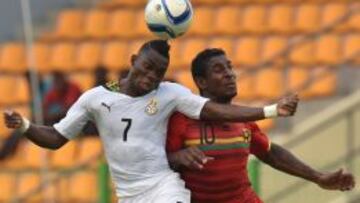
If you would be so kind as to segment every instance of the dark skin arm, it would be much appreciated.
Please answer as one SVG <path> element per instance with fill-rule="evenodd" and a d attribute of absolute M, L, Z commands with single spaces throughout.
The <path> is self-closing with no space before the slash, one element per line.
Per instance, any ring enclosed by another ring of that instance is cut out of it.
<path fill-rule="evenodd" d="M 221 104 L 210 101 L 208 101 L 204 106 L 200 115 L 200 120 L 213 121 L 238 122 L 247 122 L 261 120 L 265 118 L 263 108 L 255 108 L 235 105 Z M 294 94 L 294 95 L 284 97 L 277 102 L 277 112 L 278 116 L 284 116 L 282 117 L 291 116 L 296 112 L 297 106 L 299 100 L 298 95 Z"/>
<path fill-rule="evenodd" d="M 44 148 L 53 149 L 53 150 L 58 149 L 62 146 L 68 142 L 68 140 L 52 127 L 44 126 L 40 125 L 30 124 L 30 126 L 28 130 L 23 134 L 34 143 L 39 146 Z M 6 112 L 4 113 L 5 123 L 8 128 L 10 128 L 17 129 L 21 127 L 22 123 L 23 122 L 20 114 L 16 112 Z"/>
<path fill-rule="evenodd" d="M 290 152 L 282 147 L 276 144 L 272 144 L 271 149 L 267 154 L 257 157 L 261 160 L 272 167 L 278 170 L 294 176 L 302 178 L 312 182 L 319 185 L 321 188 L 331 190 L 339 190 L 344 191 L 353 189 L 355 184 L 354 177 L 349 173 L 345 172 L 341 169 L 335 172 L 329 173 L 322 173 L 312 168 L 301 161 L 297 158 Z"/>

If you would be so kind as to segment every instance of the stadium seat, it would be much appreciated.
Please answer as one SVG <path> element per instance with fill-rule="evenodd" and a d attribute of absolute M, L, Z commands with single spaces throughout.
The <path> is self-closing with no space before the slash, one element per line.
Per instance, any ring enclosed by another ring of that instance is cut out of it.
<path fill-rule="evenodd" d="M 287 85 L 289 89 L 293 92 L 299 92 L 299 95 L 301 99 L 308 99 L 312 97 L 313 95 L 309 92 L 310 80 L 310 75 L 311 69 L 302 67 L 300 66 L 294 66 L 289 69 L 287 76 Z"/>
<path fill-rule="evenodd" d="M 192 38 L 188 39 L 182 43 L 182 53 L 181 60 L 184 64 L 182 65 L 189 66 L 194 58 L 199 52 L 203 50 L 207 47 L 207 43 L 204 39 L 200 38 Z"/>
<path fill-rule="evenodd" d="M 175 70 L 184 66 L 188 66 L 191 64 L 185 64 L 182 60 L 182 41 L 176 40 L 172 40 L 174 41 L 170 41 L 171 48 L 170 53 L 170 70 Z"/>
<path fill-rule="evenodd" d="M 111 15 L 110 19 L 109 32 L 109 37 L 122 38 L 128 38 L 133 37 L 134 33 L 135 33 L 134 29 L 135 19 L 136 16 L 134 11 L 127 9 L 121 9 L 114 11 Z"/>
<path fill-rule="evenodd" d="M 24 142 L 20 142 L 18 149 L 20 150 L 15 150 L 15 151 L 12 155 L 12 156 L 7 159 L 6 159 L 1 162 L 1 166 L 4 168 L 11 170 L 20 170 L 24 168 L 24 163 L 23 150 L 21 150 L 24 145 Z"/>
<path fill-rule="evenodd" d="M 215 27 L 214 32 L 217 34 L 234 35 L 238 33 L 241 26 L 239 26 L 240 18 L 241 7 L 234 6 L 228 5 L 230 6 L 222 6 L 216 10 L 215 17 L 215 23 L 214 21 Z"/>
<path fill-rule="evenodd" d="M 264 131 L 268 131 L 269 130 L 273 127 L 274 127 L 275 123 L 274 125 L 274 120 L 270 119 L 266 119 L 264 120 L 258 121 L 256 122 L 260 129 Z"/>
<path fill-rule="evenodd" d="M 308 40 L 304 40 L 299 43 L 295 44 L 292 48 L 292 49 L 290 53 L 290 59 L 292 63 L 300 65 L 313 65 L 315 61 L 315 46 L 313 42 L 313 40 L 309 39 Z"/>
<path fill-rule="evenodd" d="M 294 25 L 296 32 L 305 33 L 309 33 L 317 31 L 320 27 L 320 8 L 318 4 L 310 3 L 302 3 L 298 8 L 298 10 L 296 14 Z"/>
<path fill-rule="evenodd" d="M 176 77 L 175 79 L 181 84 L 185 86 L 191 90 L 193 92 L 198 93 L 198 88 L 197 88 L 195 83 L 193 79 L 190 71 L 188 71 L 184 70 L 179 72 L 174 76 Z"/>
<path fill-rule="evenodd" d="M 294 31 L 293 24 L 294 20 L 293 9 L 291 5 L 283 4 L 276 5 L 276 4 L 270 9 L 270 13 L 268 19 L 268 31 L 273 33 L 282 34 L 290 34 Z"/>
<path fill-rule="evenodd" d="M 231 60 L 233 59 L 234 52 L 233 45 L 233 39 L 229 37 L 215 37 L 210 40 L 208 48 L 218 48 L 223 49 L 226 53 L 227 57 Z"/>
<path fill-rule="evenodd" d="M 266 32 L 267 31 L 265 22 L 266 16 L 266 9 L 264 6 L 256 5 L 252 5 L 244 8 L 243 11 L 241 23 L 239 23 L 242 32 L 256 34 L 262 34 Z"/>
<path fill-rule="evenodd" d="M 336 75 L 334 72 L 329 70 L 329 68 L 325 67 L 319 67 L 313 70 L 315 71 L 313 72 L 315 79 L 312 84 L 309 91 L 311 91 L 311 92 L 314 96 L 321 97 L 329 96 L 335 93 L 337 85 L 337 80 Z"/>
<path fill-rule="evenodd" d="M 17 43 L 11 43 L 11 42 L 3 45 L 0 52 L 0 71 L 10 72 L 13 73 L 17 73 L 24 72 L 26 69 L 26 57 L 25 48 L 23 44 Z"/>
<path fill-rule="evenodd" d="M 102 152 L 102 145 L 100 139 L 101 138 L 97 136 L 95 137 L 90 137 L 82 139 L 79 145 L 80 151 L 79 149 L 79 154 L 78 158 L 76 162 L 79 164 L 88 163 L 92 163 L 92 165 L 96 164 L 99 156 Z"/>
<path fill-rule="evenodd" d="M 48 44 L 44 43 L 34 43 L 32 47 L 32 52 L 34 59 L 34 66 L 36 67 L 37 71 L 43 74 L 49 73 L 51 70 L 51 66 L 49 61 L 50 57 L 50 48 Z M 30 66 L 30 64 L 26 65 L 29 66 Z"/>
<path fill-rule="evenodd" d="M 0 84 L 2 96 L 0 98 L 0 105 L 5 105 L 5 106 L 9 105 L 24 104 L 30 101 L 30 95 L 29 90 L 28 83 L 25 77 L 20 76 L 16 75 L 1 75 L 0 78 Z"/>
<path fill-rule="evenodd" d="M 352 31 L 359 32 L 360 30 L 360 6 L 358 6 L 358 10 L 357 12 L 352 14 L 348 22 L 349 29 Z"/>
<path fill-rule="evenodd" d="M 343 57 L 343 61 L 349 61 L 354 62 L 358 64 L 360 64 L 360 35 L 356 34 L 350 34 L 344 38 L 344 48 Z"/>
<path fill-rule="evenodd" d="M 0 202 L 12 202 L 12 201 L 15 196 L 14 192 L 16 187 L 15 175 L 13 173 L 9 173 L 3 172 L 1 173 L 0 174 L 1 191 L 0 194 Z"/>
<path fill-rule="evenodd" d="M 108 1 L 102 1 L 99 3 L 99 7 L 110 9 L 113 9 L 127 7 L 135 7 L 144 6 L 146 2 L 146 0 L 110 0 Z"/>
<path fill-rule="evenodd" d="M 260 42 L 259 38 L 253 37 L 243 37 L 239 39 L 235 42 L 235 46 L 234 63 L 240 65 L 247 65 L 251 66 L 252 65 L 256 65 L 259 61 L 261 51 L 260 46 Z"/>
<path fill-rule="evenodd" d="M 269 100 L 278 98 L 282 95 L 284 94 L 284 82 L 283 74 L 282 70 L 274 68 L 275 67 L 267 67 L 267 68 L 259 70 L 256 74 L 254 90 L 257 97 Z"/>
<path fill-rule="evenodd" d="M 64 71 L 65 72 L 69 72 L 74 71 L 75 65 L 75 60 L 76 54 L 75 49 L 75 45 L 71 43 L 65 42 L 61 42 L 63 43 L 58 43 L 52 47 L 51 53 L 50 60 L 51 67 L 56 70 Z"/>
<path fill-rule="evenodd" d="M 92 72 L 87 72 L 81 71 L 83 72 L 76 72 L 69 75 L 70 80 L 77 84 L 80 88 L 82 92 L 84 92 L 94 87 L 95 83 L 94 73 Z"/>
<path fill-rule="evenodd" d="M 266 38 L 265 39 L 263 43 L 261 58 L 263 62 L 267 62 L 270 61 L 274 62 L 278 62 L 284 57 L 280 55 L 285 55 L 284 53 L 287 47 L 287 38 L 285 37 L 275 36 L 271 36 Z"/>
<path fill-rule="evenodd" d="M 108 30 L 109 26 L 108 21 L 109 23 L 109 14 L 105 10 L 101 10 L 97 9 L 96 10 L 92 10 L 88 12 L 85 19 L 84 32 L 84 36 L 88 38 L 101 39 L 105 38 L 107 35 Z"/>
<path fill-rule="evenodd" d="M 194 14 L 192 24 L 189 29 L 188 34 L 191 35 L 200 35 L 204 36 L 205 35 L 209 35 L 213 34 L 214 30 L 214 17 L 215 17 L 213 8 L 209 7 L 201 6 L 203 7 L 196 7 L 194 11 Z"/>
<path fill-rule="evenodd" d="M 126 58 L 129 59 L 132 55 L 137 54 L 141 47 L 147 40 L 148 39 L 141 39 L 137 40 L 133 40 L 129 43 L 128 48 L 127 54 Z"/>
<path fill-rule="evenodd" d="M 335 26 L 336 29 L 334 30 L 339 31 L 346 31 L 347 26 L 346 25 L 346 20 L 337 24 L 336 24 L 342 17 L 343 19 L 346 15 L 348 11 L 347 4 L 339 2 L 331 2 L 329 3 L 324 5 L 321 20 L 322 18 L 321 25 L 322 29 L 324 27 Z"/>
<path fill-rule="evenodd" d="M 67 143 L 59 149 L 53 152 L 51 152 L 50 157 L 50 165 L 54 168 L 63 168 L 70 167 L 75 165 L 76 156 L 76 152 L 77 142 L 76 142 L 72 141 L 74 142 L 69 142 Z"/>
<path fill-rule="evenodd" d="M 244 73 L 240 73 L 237 79 L 237 85 L 238 93 L 236 99 L 241 101 L 246 100 L 246 101 L 251 100 L 253 100 L 256 96 L 254 91 L 255 83 L 254 77 L 252 74 Z"/>
<path fill-rule="evenodd" d="M 29 168 L 39 169 L 44 166 L 48 159 L 48 150 L 42 148 L 30 142 L 26 142 L 24 145 L 23 151 L 24 161 L 24 167 Z"/>
<path fill-rule="evenodd" d="M 144 11 L 143 9 L 138 9 L 140 10 L 136 11 L 135 25 L 134 31 L 135 29 L 135 35 L 141 37 L 152 37 L 153 35 L 148 28 L 145 20 L 145 16 Z"/>
<path fill-rule="evenodd" d="M 24 173 L 17 176 L 18 180 L 17 190 L 16 192 L 16 196 L 21 198 L 23 197 L 27 197 L 24 202 L 40 202 L 42 198 L 41 192 L 33 193 L 32 192 L 37 189 L 40 185 L 40 177 L 38 173 L 35 173 L 31 172 L 29 173 Z"/>
<path fill-rule="evenodd" d="M 75 69 L 88 70 L 93 70 L 100 64 L 102 53 L 102 48 L 100 44 L 96 42 L 85 42 L 78 46 L 77 49 L 76 54 Z"/>
<path fill-rule="evenodd" d="M 55 37 L 61 39 L 79 39 L 82 37 L 84 29 L 84 12 L 80 10 L 72 9 L 68 9 L 70 10 L 65 10 L 60 13 L 57 20 L 56 28 Z"/>
<path fill-rule="evenodd" d="M 94 171 L 79 171 L 74 174 L 71 175 L 70 179 L 69 190 L 69 194 L 71 202 L 93 202 L 97 200 L 98 189 L 97 186 L 98 186 L 97 181 L 97 177 Z"/>
<path fill-rule="evenodd" d="M 120 41 L 113 41 L 106 44 L 104 50 L 102 60 L 102 64 L 110 70 L 121 70 L 125 68 L 130 66 L 130 58 L 125 58 L 128 54 L 128 48 L 127 43 Z"/>
<path fill-rule="evenodd" d="M 333 34 L 323 34 L 317 39 L 316 44 L 316 54 L 315 59 L 318 64 L 327 64 L 334 65 L 339 63 L 341 58 L 341 45 L 340 40 L 338 36 Z"/>
<path fill-rule="evenodd" d="M 192 2 L 191 0 L 192 4 L 197 5 L 206 5 L 208 6 L 221 4 L 221 1 L 215 0 L 192 0 Z"/>

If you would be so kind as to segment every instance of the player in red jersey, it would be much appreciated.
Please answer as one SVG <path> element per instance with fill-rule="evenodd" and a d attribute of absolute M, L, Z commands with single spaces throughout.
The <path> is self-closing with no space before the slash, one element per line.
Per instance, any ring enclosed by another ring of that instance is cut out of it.
<path fill-rule="evenodd" d="M 168 157 L 170 164 L 178 169 L 187 186 L 192 191 L 192 202 L 199 203 L 258 203 L 262 202 L 252 189 L 247 174 L 247 163 L 249 154 L 253 154 L 261 160 L 276 169 L 295 176 L 300 177 L 317 184 L 324 189 L 345 191 L 353 188 L 355 183 L 352 174 L 345 172 L 341 169 L 331 173 L 323 173 L 311 168 L 299 160 L 287 150 L 276 144 L 270 142 L 268 138 L 258 127 L 255 123 L 206 122 L 191 119 L 179 113 L 174 113 L 169 122 L 167 143 Z M 219 103 L 230 103 L 237 93 L 236 78 L 230 62 L 223 51 L 219 49 L 207 49 L 197 55 L 192 64 L 192 73 L 201 95 Z"/>

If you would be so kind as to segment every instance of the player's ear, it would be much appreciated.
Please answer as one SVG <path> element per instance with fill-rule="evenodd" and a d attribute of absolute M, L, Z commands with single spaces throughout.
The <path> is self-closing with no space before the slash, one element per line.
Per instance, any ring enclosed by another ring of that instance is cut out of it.
<path fill-rule="evenodd" d="M 133 66 L 134 65 L 136 60 L 138 57 L 138 56 L 134 54 L 132 55 L 131 56 L 131 65 Z"/>
<path fill-rule="evenodd" d="M 194 81 L 197 86 L 199 90 L 203 90 L 207 87 L 207 83 L 205 79 L 206 78 L 201 77 L 197 77 L 193 79 L 195 80 Z"/>

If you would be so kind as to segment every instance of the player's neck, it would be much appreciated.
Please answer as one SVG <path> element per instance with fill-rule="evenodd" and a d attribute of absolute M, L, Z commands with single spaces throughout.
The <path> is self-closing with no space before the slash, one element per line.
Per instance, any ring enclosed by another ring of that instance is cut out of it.
<path fill-rule="evenodd" d="M 119 78 L 121 79 L 119 79 L 119 83 L 120 89 L 119 87 L 119 92 L 127 95 L 133 97 L 137 97 L 145 95 L 140 93 L 139 93 L 134 86 L 133 86 L 128 77 L 124 79 Z"/>

